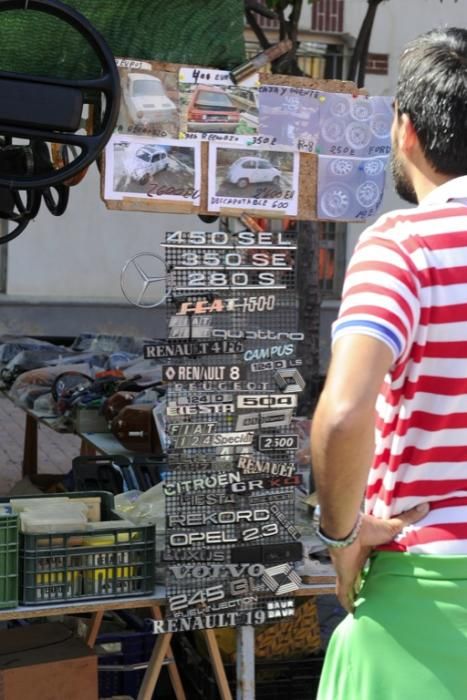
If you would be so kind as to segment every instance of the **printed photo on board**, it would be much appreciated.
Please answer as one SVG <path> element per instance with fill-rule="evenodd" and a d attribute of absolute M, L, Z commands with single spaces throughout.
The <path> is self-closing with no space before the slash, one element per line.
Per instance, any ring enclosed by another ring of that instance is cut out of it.
<path fill-rule="evenodd" d="M 317 90 L 275 85 L 261 85 L 258 90 L 259 104 L 260 134 L 275 138 L 275 143 L 295 148 L 305 152 L 315 152 L 318 140 L 320 119 L 319 112 L 320 103 L 319 99 L 322 94 Z"/>
<path fill-rule="evenodd" d="M 117 59 L 121 83 L 122 95 L 120 110 L 117 125 L 117 131 L 124 134 L 143 134 L 165 138 L 177 138 L 179 130 L 178 95 L 178 87 L 177 74 L 154 69 L 151 62 L 132 61 L 125 59 Z"/>
<path fill-rule="evenodd" d="M 155 139 L 144 139 L 136 137 L 120 137 L 114 135 L 106 148 L 105 199 L 120 199 L 124 197 L 134 197 L 184 201 L 190 201 L 199 205 L 200 189 L 200 161 L 199 144 L 182 145 L 179 140 Z"/>
<path fill-rule="evenodd" d="M 385 177 L 388 158 L 340 158 L 328 156 L 319 156 L 318 163 L 318 215 L 319 219 L 344 220 L 363 220 L 376 214 L 381 203 L 384 191 Z"/>
<path fill-rule="evenodd" d="M 279 209 L 285 213 L 296 213 L 298 197 L 298 154 L 270 148 L 263 150 L 240 148 L 210 144 L 209 171 L 208 187 L 209 191 L 209 208 L 216 211 L 223 207 L 269 209 Z"/>
<path fill-rule="evenodd" d="M 180 70 L 179 84 L 180 106 L 180 131 L 183 138 L 187 133 L 193 134 L 192 138 L 207 138 L 206 134 L 217 134 L 239 136 L 247 136 L 258 132 L 258 115 L 257 90 L 250 84 L 239 86 L 233 84 L 228 71 L 215 70 L 210 72 L 187 68 Z"/>
<path fill-rule="evenodd" d="M 371 157 L 388 155 L 391 149 L 390 140 L 390 132 L 393 115 L 392 106 L 392 97 L 369 97 L 359 96 L 355 97 L 345 94 L 323 93 L 320 103 L 320 124 L 319 153 L 325 155 L 360 157 Z"/>

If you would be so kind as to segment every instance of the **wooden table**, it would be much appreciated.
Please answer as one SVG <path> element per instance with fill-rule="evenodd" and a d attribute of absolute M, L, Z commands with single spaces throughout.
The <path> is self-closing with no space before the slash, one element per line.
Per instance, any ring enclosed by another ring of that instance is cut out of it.
<path fill-rule="evenodd" d="M 130 457 L 134 457 L 137 453 L 131 451 L 124 447 L 120 441 L 110 432 L 104 433 L 90 433 L 76 433 L 82 439 L 81 452 L 82 455 L 93 456 L 97 454 L 106 455 L 120 455 Z"/>
<path fill-rule="evenodd" d="M 255 700 L 255 647 L 254 626 L 241 626 L 236 628 L 237 638 L 236 670 L 237 684 L 236 700 Z M 145 700 L 148 696 L 144 694 L 154 688 L 160 673 L 165 658 L 169 652 L 172 633 L 167 633 L 159 636 L 155 646 L 137 700 Z M 232 700 L 232 695 L 228 683 L 214 630 L 202 630 L 204 635 L 221 700 Z M 312 597 L 334 593 L 334 584 L 316 585 L 304 585 L 291 595 L 299 597 Z"/>
<path fill-rule="evenodd" d="M 2 393 L 7 398 L 25 413 L 25 424 L 22 469 L 22 477 L 35 477 L 38 472 L 38 432 L 39 426 L 44 426 L 58 434 L 74 434 L 82 439 L 80 454 L 90 456 L 98 454 L 115 454 L 132 457 L 136 454 L 130 451 L 121 444 L 119 440 L 110 433 L 72 433 L 54 428 L 57 417 L 20 406 L 10 398 L 7 392 Z"/>
<path fill-rule="evenodd" d="M 156 598 L 132 599 L 117 599 L 111 601 L 51 606 L 22 607 L 10 611 L 0 612 L 0 620 L 35 617 L 43 615 L 55 615 L 88 612 L 94 612 L 89 626 L 87 642 L 93 646 L 105 611 L 110 610 L 141 607 L 150 607 L 154 619 L 161 619 L 161 607 L 165 605 L 164 590 L 161 586 Z M 255 691 L 254 628 L 250 626 L 237 627 L 237 700 L 255 700 Z M 163 666 L 172 655 L 170 642 L 173 633 L 159 634 L 146 671 L 137 700 L 150 700 Z M 37 437 L 38 423 L 54 429 L 52 425 L 55 419 L 24 408 L 26 415 L 23 467 L 23 476 L 37 475 Z M 110 433 L 83 433 L 78 435 L 82 438 L 81 454 L 89 456 L 99 454 L 117 454 L 131 457 L 135 454 L 130 452 Z M 233 700 L 226 676 L 214 630 L 203 630 L 221 700 Z M 299 596 L 313 596 L 334 594 L 334 583 L 321 584 L 317 583 L 304 585 L 292 595 Z M 168 667 L 172 684 L 177 700 L 186 700 L 174 658 Z"/>
<path fill-rule="evenodd" d="M 25 412 L 25 425 L 22 470 L 22 476 L 27 477 L 36 476 L 38 469 L 38 425 L 39 423 L 48 427 L 53 430 L 51 417 L 45 414 L 42 415 L 38 413 L 19 406 L 14 402 L 13 403 Z"/>
<path fill-rule="evenodd" d="M 9 610 L 0 611 L 0 621 L 72 614 L 92 613 L 87 632 L 86 641 L 89 646 L 94 647 L 101 623 L 105 612 L 126 609 L 149 608 L 154 619 L 162 619 L 162 609 L 165 605 L 164 588 L 160 586 L 155 589 L 154 597 L 113 599 L 102 601 L 85 601 L 56 605 L 22 606 Z M 137 700 L 151 700 L 163 665 L 167 663 L 169 676 L 175 696 L 179 700 L 187 700 L 170 642 L 172 637 L 171 633 L 159 634 L 146 670 L 138 695 Z M 203 632 L 209 653 L 221 700 L 233 700 L 226 676 L 215 634 L 213 630 L 204 630 Z"/>
<path fill-rule="evenodd" d="M 19 606 L 13 609 L 0 611 L 0 622 L 18 619 L 29 619 L 47 616 L 57 616 L 67 614 L 92 614 L 87 630 L 86 643 L 93 648 L 105 612 L 126 609 L 149 608 L 154 619 L 158 620 L 162 619 L 163 614 L 161 609 L 165 607 L 165 589 L 161 586 L 157 586 L 153 596 L 141 598 L 118 598 L 102 601 L 90 601 L 32 606 Z M 159 634 L 148 663 L 138 695 L 137 700 L 151 700 L 163 665 L 167 664 L 169 676 L 175 696 L 179 700 L 187 700 L 171 645 L 172 633 Z M 237 627 L 237 700 L 254 700 L 255 692 L 254 628 L 249 626 Z M 227 679 L 214 629 L 201 630 L 205 640 L 221 700 L 232 700 L 232 695 Z M 334 587 L 330 585 L 324 586 L 316 585 L 305 585 L 295 592 L 296 596 L 311 596 L 334 593 Z"/>

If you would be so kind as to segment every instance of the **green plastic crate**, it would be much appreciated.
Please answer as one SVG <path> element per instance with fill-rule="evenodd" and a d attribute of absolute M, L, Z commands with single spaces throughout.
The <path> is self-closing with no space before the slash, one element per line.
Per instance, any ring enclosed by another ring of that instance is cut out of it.
<path fill-rule="evenodd" d="M 81 531 L 47 534 L 19 534 L 20 546 L 19 550 L 21 583 L 20 600 L 23 605 L 38 605 L 64 603 L 123 597 L 135 597 L 153 594 L 155 584 L 155 526 L 129 526 L 123 529 L 110 527 L 95 533 L 88 533 Z M 119 516 L 113 512 L 114 501 L 113 495 L 106 492 L 64 493 L 63 495 L 72 498 L 101 496 L 103 519 L 119 521 Z"/>
<path fill-rule="evenodd" d="M 18 604 L 18 517 L 14 515 L 2 515 L 0 518 L 0 609 L 7 609 L 16 607 Z"/>

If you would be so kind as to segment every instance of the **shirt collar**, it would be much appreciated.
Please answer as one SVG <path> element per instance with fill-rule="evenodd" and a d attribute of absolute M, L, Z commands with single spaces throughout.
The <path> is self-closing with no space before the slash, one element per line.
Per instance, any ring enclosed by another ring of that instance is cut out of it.
<path fill-rule="evenodd" d="M 456 177 L 444 183 L 433 190 L 421 200 L 420 205 L 424 207 L 429 206 L 444 204 L 451 200 L 467 200 L 467 174 L 466 176 Z"/>

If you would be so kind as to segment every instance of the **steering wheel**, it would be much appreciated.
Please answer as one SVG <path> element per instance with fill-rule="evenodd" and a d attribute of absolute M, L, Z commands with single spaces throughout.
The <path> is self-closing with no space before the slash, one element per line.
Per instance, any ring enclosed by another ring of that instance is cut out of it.
<path fill-rule="evenodd" d="M 0 171 L 0 187 L 19 189 L 44 188 L 56 185 L 75 176 L 94 161 L 98 157 L 112 134 L 118 115 L 120 100 L 120 80 L 114 57 L 104 38 L 83 15 L 58 0 L 0 0 L 0 12 L 23 9 L 46 13 L 64 21 L 78 31 L 92 48 L 99 61 L 103 73 L 97 78 L 75 80 L 34 76 L 12 72 L 0 71 L 0 135 L 63 144 L 81 149 L 80 154 L 70 163 L 66 163 L 58 170 L 21 176 L 12 176 Z M 105 96 L 105 110 L 99 130 L 91 135 L 84 135 L 76 133 L 80 129 L 82 109 L 85 102 L 85 93 L 90 91 Z"/>
<path fill-rule="evenodd" d="M 0 245 L 6 244 L 19 236 L 36 216 L 40 208 L 42 193 L 37 190 L 29 190 L 25 191 L 25 201 L 22 199 L 19 191 L 2 188 L 0 191 L 0 219 L 5 219 L 17 225 L 12 231 L 0 237 Z"/>

